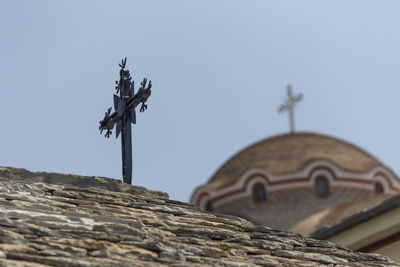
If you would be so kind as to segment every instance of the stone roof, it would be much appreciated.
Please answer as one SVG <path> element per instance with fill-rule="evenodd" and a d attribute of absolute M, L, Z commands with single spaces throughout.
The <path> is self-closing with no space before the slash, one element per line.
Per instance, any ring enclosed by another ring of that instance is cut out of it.
<path fill-rule="evenodd" d="M 343 213 L 347 213 L 351 216 L 346 216 L 344 219 L 339 221 L 334 224 L 319 228 L 314 232 L 309 235 L 316 238 L 326 239 L 341 233 L 358 225 L 373 219 L 400 207 L 400 194 L 389 194 L 374 198 L 369 201 L 365 202 L 364 206 L 363 208 L 363 203 L 354 203 L 343 209 Z M 340 211 L 335 212 L 330 216 L 334 216 L 340 212 Z"/>
<path fill-rule="evenodd" d="M 357 253 L 327 241 L 320 241 L 303 237 L 298 234 L 275 230 L 262 226 L 256 226 L 240 218 L 206 213 L 187 203 L 169 200 L 166 193 L 151 191 L 141 187 L 127 185 L 118 180 L 95 177 L 86 177 L 53 173 L 34 173 L 21 169 L 0 167 L 0 266 L 172 266 L 325 266 L 400 266 L 386 257 L 381 255 Z"/>
<path fill-rule="evenodd" d="M 383 194 L 374 196 L 367 199 L 359 200 L 354 201 L 340 205 L 337 207 L 326 209 L 310 216 L 299 222 L 291 228 L 289 229 L 307 236 L 311 236 L 315 232 L 319 230 L 319 229 L 324 230 L 339 224 L 353 215 L 362 213 L 375 207 L 381 204 L 386 200 L 398 195 L 393 193 L 388 194 Z"/>
<path fill-rule="evenodd" d="M 301 170 L 309 163 L 316 160 L 325 160 L 333 163 L 343 170 L 362 173 L 370 171 L 374 168 L 383 165 L 369 153 L 354 145 L 345 141 L 324 135 L 312 133 L 295 133 L 281 135 L 265 139 L 252 145 L 238 153 L 226 162 L 215 174 L 208 182 L 207 187 L 214 189 L 220 189 L 237 181 L 247 170 L 261 168 L 272 174 L 278 175 L 296 172 Z"/>

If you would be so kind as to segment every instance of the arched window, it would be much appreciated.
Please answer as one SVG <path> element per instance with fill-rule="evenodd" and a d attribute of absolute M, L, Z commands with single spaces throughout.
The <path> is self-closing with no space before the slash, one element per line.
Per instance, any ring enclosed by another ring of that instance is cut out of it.
<path fill-rule="evenodd" d="M 214 206 L 213 208 L 212 203 L 213 202 L 209 201 L 206 203 L 205 210 L 209 212 L 213 212 L 214 210 Z"/>
<path fill-rule="evenodd" d="M 328 179 L 324 176 L 320 175 L 322 176 L 318 176 L 315 181 L 315 187 L 317 196 L 322 197 L 327 197 L 329 192 L 329 186 Z"/>
<path fill-rule="evenodd" d="M 378 182 L 375 182 L 374 185 L 374 194 L 377 195 L 382 194 L 384 191 L 382 184 Z"/>
<path fill-rule="evenodd" d="M 254 202 L 258 202 L 265 201 L 266 199 L 266 194 L 264 186 L 262 183 L 258 183 L 254 185 L 253 188 L 252 193 L 253 191 L 253 200 Z"/>

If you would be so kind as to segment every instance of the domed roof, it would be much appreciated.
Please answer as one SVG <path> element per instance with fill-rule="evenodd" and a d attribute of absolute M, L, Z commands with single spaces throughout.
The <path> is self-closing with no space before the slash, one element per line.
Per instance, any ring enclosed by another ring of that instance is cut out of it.
<path fill-rule="evenodd" d="M 207 187 L 214 189 L 219 189 L 234 183 L 249 169 L 265 169 L 269 174 L 279 175 L 291 173 L 300 171 L 309 163 L 316 160 L 324 160 L 333 163 L 343 170 L 361 173 L 368 172 L 378 166 L 383 166 L 378 160 L 365 151 L 352 144 L 339 139 L 320 134 L 310 133 L 295 133 L 281 135 L 265 139 L 246 148 L 227 161 L 215 174 L 208 182 Z"/>

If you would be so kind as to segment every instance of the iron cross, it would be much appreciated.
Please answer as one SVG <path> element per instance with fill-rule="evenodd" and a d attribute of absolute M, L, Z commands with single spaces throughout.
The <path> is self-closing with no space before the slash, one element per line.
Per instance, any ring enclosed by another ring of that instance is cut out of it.
<path fill-rule="evenodd" d="M 136 123 L 136 113 L 135 108 L 141 103 L 140 113 L 147 109 L 146 101 L 150 97 L 152 84 L 150 80 L 147 86 L 147 79 L 144 78 L 137 93 L 134 92 L 134 83 L 130 74 L 129 70 L 125 68 L 127 59 L 126 57 L 119 65 L 121 67 L 120 72 L 120 80 L 115 81 L 116 85 L 115 87 L 117 94 L 114 94 L 113 101 L 114 99 L 114 112 L 111 113 L 112 108 L 110 107 L 105 114 L 104 118 L 100 122 L 99 130 L 101 135 L 104 129 L 106 130 L 105 137 L 109 138 L 116 123 L 116 139 L 121 132 L 122 163 L 122 167 L 123 181 L 126 183 L 131 184 L 132 180 L 132 148 L 131 125 Z"/>
<path fill-rule="evenodd" d="M 288 99 L 287 102 L 281 105 L 278 110 L 280 112 L 284 112 L 282 111 L 288 110 L 289 112 L 290 128 L 290 132 L 293 133 L 294 133 L 294 105 L 298 102 L 304 97 L 302 96 L 304 95 L 300 94 L 294 97 L 292 95 L 292 89 L 291 85 L 288 85 L 287 88 Z"/>

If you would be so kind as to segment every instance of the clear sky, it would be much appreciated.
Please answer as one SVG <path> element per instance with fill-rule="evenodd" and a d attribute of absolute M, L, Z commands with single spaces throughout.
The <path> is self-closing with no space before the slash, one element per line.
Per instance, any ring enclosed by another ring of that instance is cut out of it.
<path fill-rule="evenodd" d="M 400 1 L 337 0 L 333 1 L 254 1 L 212 0 L 190 1 L 186 0 L 104 1 L 40 1 L 0 0 L 0 112 L 1 116 L 0 147 L 0 165 L 25 168 L 32 171 L 50 171 L 93 176 L 121 178 L 121 161 L 120 140 L 99 136 L 98 124 L 107 108 L 112 106 L 112 96 L 119 69 L 118 64 L 123 57 L 128 57 L 127 65 L 137 83 L 145 76 L 153 81 L 153 92 L 148 102 L 148 111 L 137 115 L 137 123 L 133 128 L 133 183 L 150 189 L 167 191 L 172 199 L 187 201 L 195 187 L 206 182 L 222 163 L 241 149 L 264 138 L 287 132 L 289 127 L 287 114 L 277 114 L 278 107 L 286 98 L 286 84 L 292 84 L 294 93 L 303 93 L 305 97 L 296 108 L 296 130 L 323 133 L 347 140 L 367 150 L 398 174 L 400 170 L 399 143 L 400 92 L 399 88 L 400 52 Z"/>

